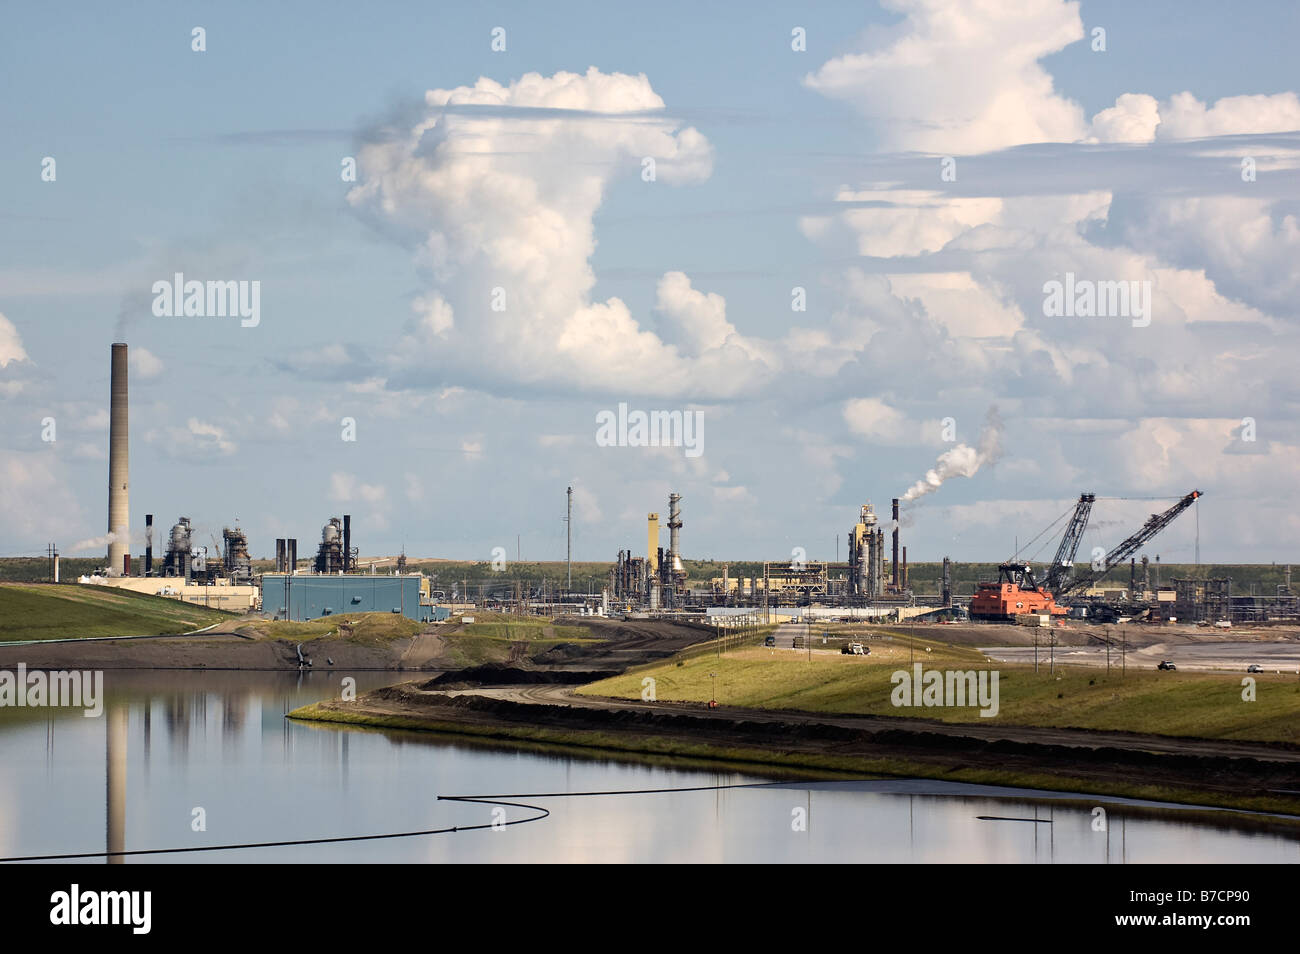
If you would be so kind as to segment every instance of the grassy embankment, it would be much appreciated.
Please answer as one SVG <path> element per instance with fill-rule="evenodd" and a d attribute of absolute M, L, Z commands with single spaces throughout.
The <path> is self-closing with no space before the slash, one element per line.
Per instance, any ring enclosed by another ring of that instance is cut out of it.
<path fill-rule="evenodd" d="M 1256 675 L 1256 702 L 1243 701 L 1242 676 L 1129 669 L 1127 673 L 1080 666 L 1058 669 L 1051 675 L 1045 658 L 1037 675 L 1031 666 L 993 664 L 975 650 L 900 636 L 893 639 L 864 641 L 872 651 L 866 658 L 821 651 L 815 640 L 811 662 L 802 651 L 755 649 L 648 667 L 582 687 L 580 694 L 640 699 L 643 677 L 654 677 L 659 701 L 707 702 L 712 696 L 716 674 L 716 692 L 719 703 L 765 709 L 794 709 L 821 713 L 919 717 L 954 723 L 986 721 L 975 707 L 895 707 L 891 700 L 893 671 L 909 669 L 914 657 L 928 669 L 995 669 L 1000 672 L 998 721 L 1024 725 L 1124 731 L 1201 738 L 1300 743 L 1300 681 L 1293 676 Z"/>
<path fill-rule="evenodd" d="M 442 637 L 450 666 L 465 667 L 530 658 L 561 644 L 596 642 L 585 627 L 555 625 L 548 619 L 485 613 L 475 614 L 475 622 L 470 624 L 448 623 L 432 627 L 392 613 L 337 614 L 305 622 L 257 620 L 238 627 L 237 633 L 252 638 L 302 641 L 337 639 L 361 645 L 382 646 L 398 639 L 409 638 L 421 633 L 430 633 Z"/>
<path fill-rule="evenodd" d="M 547 619 L 480 613 L 475 615 L 476 622 L 465 625 L 447 635 L 446 644 L 449 657 L 459 666 L 466 667 L 490 663 L 516 661 L 524 657 L 531 658 L 546 652 L 561 644 L 587 644 L 597 642 L 586 627 L 578 626 L 556 625 Z"/>
<path fill-rule="evenodd" d="M 112 636 L 178 634 L 237 618 L 237 614 L 181 602 L 177 600 L 102 586 L 66 584 L 0 585 L 0 642 Z"/>
<path fill-rule="evenodd" d="M 308 621 L 257 620 L 240 625 L 234 631 L 243 636 L 258 639 L 281 639 L 302 642 L 321 639 L 339 639 L 362 645 L 383 646 L 397 639 L 412 637 L 425 629 L 427 625 L 398 614 L 373 612 L 332 615 Z"/>

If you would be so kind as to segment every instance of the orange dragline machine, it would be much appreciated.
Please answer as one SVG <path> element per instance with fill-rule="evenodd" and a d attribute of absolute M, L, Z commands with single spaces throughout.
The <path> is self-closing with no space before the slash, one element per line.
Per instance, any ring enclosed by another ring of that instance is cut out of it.
<path fill-rule="evenodd" d="M 1194 489 L 1166 511 L 1151 516 L 1140 529 L 1107 554 L 1103 566 L 1077 578 L 1073 576 L 1073 565 L 1096 495 L 1081 494 L 1058 548 L 1054 560 L 1041 584 L 1036 580 L 1030 563 L 1021 560 L 999 564 L 999 581 L 979 583 L 970 605 L 970 617 L 975 620 L 1011 622 L 1020 614 L 1063 616 L 1068 611 L 1056 601 L 1093 585 L 1126 560 L 1194 503 L 1203 493 Z"/>

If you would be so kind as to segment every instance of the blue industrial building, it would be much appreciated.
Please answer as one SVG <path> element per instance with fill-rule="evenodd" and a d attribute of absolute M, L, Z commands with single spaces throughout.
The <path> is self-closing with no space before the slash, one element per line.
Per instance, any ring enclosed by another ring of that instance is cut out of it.
<path fill-rule="evenodd" d="M 442 619 L 448 616 L 447 608 L 420 605 L 420 578 L 419 574 L 396 576 L 366 575 L 344 575 L 264 574 L 261 583 L 262 611 L 278 618 L 298 621 L 339 614 L 370 612 L 400 613 L 414 620 Z"/>

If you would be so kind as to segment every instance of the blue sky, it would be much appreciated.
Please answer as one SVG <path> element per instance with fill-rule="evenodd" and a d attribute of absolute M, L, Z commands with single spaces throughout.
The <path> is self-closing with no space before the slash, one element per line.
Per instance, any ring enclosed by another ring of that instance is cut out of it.
<path fill-rule="evenodd" d="M 682 492 L 687 556 L 779 559 L 795 545 L 826 558 L 868 498 L 883 510 L 959 443 L 977 450 L 989 407 L 999 408 L 999 447 L 912 504 L 905 519 L 911 559 L 998 559 L 1049 523 L 1083 489 L 1111 498 L 1169 497 L 1200 486 L 1202 558 L 1247 562 L 1291 559 L 1299 523 L 1287 499 L 1300 449 L 1290 362 L 1296 343 L 1297 81 L 1290 62 L 1298 15 L 1292 4 L 1256 4 L 1246 14 L 1214 4 L 1028 3 L 1022 17 L 972 15 L 966 4 L 667 4 L 629 10 L 594 4 L 447 6 L 296 4 L 142 4 L 124 10 L 11 4 L 3 15 L 0 177 L 0 455 L 6 555 L 91 541 L 105 533 L 107 347 L 121 328 L 140 360 L 132 379 L 132 523 L 189 516 L 207 533 L 239 518 L 258 556 L 287 534 L 309 545 L 330 515 L 352 512 L 362 552 L 487 559 L 495 545 L 531 558 L 563 558 L 564 486 L 577 487 L 576 555 L 597 560 L 642 542 L 644 514 Z M 1042 283 L 1067 270 L 1092 279 L 1151 281 L 1156 312 L 1148 329 L 1112 319 L 1062 325 L 1041 315 Z M 149 288 L 178 270 L 195 279 L 261 281 L 262 324 L 154 318 Z M 647 410 L 702 409 L 706 444 L 698 461 L 673 448 L 596 447 L 594 415 L 623 401 Z M 537 74 L 545 103 L 590 103 L 604 114 L 662 100 L 651 119 L 440 116 L 424 92 L 474 87 L 501 104 L 534 108 L 525 75 Z M 1110 545 L 1161 503 L 1131 498 L 1099 506 L 1095 543 Z M 537 265 L 501 281 L 528 310 L 496 317 L 482 307 L 503 257 Z M 1179 523 L 1152 549 L 1168 560 L 1191 559 L 1193 528 Z M 638 148 L 675 149 L 655 183 L 641 180 Z M 466 190 L 468 161 L 507 185 Z M 562 248 L 538 237 L 550 215 L 567 229 Z M 1248 154 L 1261 162 L 1257 180 L 1244 184 L 1235 167 Z M 340 181 L 342 157 L 359 157 L 358 183 Z M 449 327 L 429 317 L 436 296 L 456 315 Z M 957 157 L 957 182 L 940 183 L 939 160 Z M 807 312 L 790 311 L 792 287 L 807 289 Z M 340 440 L 342 417 L 357 420 L 357 441 Z M 806 29 L 807 51 L 790 50 L 792 27 Z M 192 27 L 206 29 L 206 52 L 191 51 Z M 490 50 L 494 26 L 506 28 L 506 52 Z M 431 234 L 447 260 L 436 267 L 426 255 Z M 41 441 L 43 418 L 57 420 L 58 440 Z M 1095 26 L 1106 28 L 1106 51 L 1089 49 Z M 40 179 L 45 156 L 57 160 L 56 181 Z M 412 128 L 440 122 L 422 146 Z"/>

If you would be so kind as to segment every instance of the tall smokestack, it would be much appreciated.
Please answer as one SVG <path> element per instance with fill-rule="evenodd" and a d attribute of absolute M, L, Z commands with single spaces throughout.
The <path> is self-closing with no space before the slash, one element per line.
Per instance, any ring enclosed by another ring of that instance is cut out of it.
<path fill-rule="evenodd" d="M 350 515 L 344 513 L 343 520 L 343 561 L 342 568 L 344 573 L 350 572 L 351 548 Z"/>
<path fill-rule="evenodd" d="M 668 526 L 670 530 L 670 567 L 675 572 L 682 569 L 679 531 L 682 527 L 680 502 L 682 498 L 679 493 L 670 493 L 669 500 L 669 521 Z"/>
<path fill-rule="evenodd" d="M 899 498 L 892 498 L 892 518 L 893 522 L 892 541 L 892 566 L 891 577 L 893 585 L 897 588 L 899 581 Z"/>
<path fill-rule="evenodd" d="M 146 514 L 146 545 L 144 571 L 144 575 L 147 577 L 152 575 L 152 558 L 153 536 L 153 514 Z"/>
<path fill-rule="evenodd" d="M 127 344 L 118 342 L 111 345 L 109 500 L 108 531 L 111 536 L 107 553 L 107 571 L 110 576 L 118 576 L 128 556 L 129 524 L 128 479 L 128 379 Z"/>
<path fill-rule="evenodd" d="M 573 489 L 569 486 L 566 492 L 566 568 L 567 579 L 566 593 L 572 591 L 571 557 L 572 555 L 571 538 L 572 508 Z"/>

